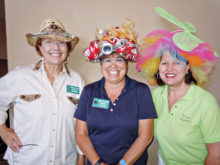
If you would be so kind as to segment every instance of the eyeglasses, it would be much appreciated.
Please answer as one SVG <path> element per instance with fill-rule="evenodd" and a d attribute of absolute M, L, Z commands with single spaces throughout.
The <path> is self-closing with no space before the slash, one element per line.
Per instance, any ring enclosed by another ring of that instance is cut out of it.
<path fill-rule="evenodd" d="M 184 62 L 177 60 L 172 63 L 172 62 L 169 63 L 168 61 L 162 60 L 160 63 L 161 66 L 166 66 L 166 67 L 170 65 L 172 66 L 183 67 L 187 67 L 187 64 Z"/>
<path fill-rule="evenodd" d="M 58 41 L 60 40 L 56 41 L 47 40 L 43 41 L 42 40 L 42 45 L 48 46 L 52 46 L 57 45 L 60 47 L 68 46 L 67 45 L 67 43 L 63 41 Z"/>
<path fill-rule="evenodd" d="M 117 64 L 118 65 L 122 65 L 125 61 L 125 59 L 121 57 L 116 58 L 114 59 L 107 57 L 108 58 L 103 58 L 101 61 L 102 64 L 108 65 L 112 63 L 113 62 Z"/>

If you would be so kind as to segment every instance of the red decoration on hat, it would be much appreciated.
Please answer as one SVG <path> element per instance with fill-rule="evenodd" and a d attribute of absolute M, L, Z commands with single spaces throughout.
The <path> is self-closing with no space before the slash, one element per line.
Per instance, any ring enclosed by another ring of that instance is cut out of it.
<path fill-rule="evenodd" d="M 100 49 L 98 45 L 98 41 L 97 40 L 93 40 L 95 41 L 90 42 L 90 44 L 88 48 L 86 50 L 85 48 L 84 54 L 88 59 L 90 61 L 97 62 L 99 57 L 100 51 Z"/>

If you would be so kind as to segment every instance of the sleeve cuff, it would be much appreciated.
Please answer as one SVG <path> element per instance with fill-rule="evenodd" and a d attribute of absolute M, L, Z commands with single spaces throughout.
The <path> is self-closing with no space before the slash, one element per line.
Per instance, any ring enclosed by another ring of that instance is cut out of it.
<path fill-rule="evenodd" d="M 5 123 L 8 117 L 8 116 L 7 112 L 0 110 L 0 125 Z"/>
<path fill-rule="evenodd" d="M 80 149 L 78 145 L 76 145 L 77 153 L 81 155 L 85 155 L 84 154 Z"/>

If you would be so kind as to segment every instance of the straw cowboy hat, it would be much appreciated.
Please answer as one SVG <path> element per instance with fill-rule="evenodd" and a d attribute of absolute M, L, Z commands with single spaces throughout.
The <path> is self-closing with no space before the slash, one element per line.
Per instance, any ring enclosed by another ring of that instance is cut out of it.
<path fill-rule="evenodd" d="M 36 44 L 38 39 L 41 38 L 48 38 L 54 40 L 58 40 L 66 42 L 70 42 L 71 43 L 71 47 L 69 51 L 70 53 L 78 42 L 79 40 L 79 38 L 69 33 L 67 33 L 62 23 L 62 22 L 55 18 L 48 18 L 50 19 L 45 19 L 42 23 L 40 27 L 40 33 L 32 34 L 30 33 L 26 34 L 26 37 L 28 42 L 31 46 L 35 47 Z"/>

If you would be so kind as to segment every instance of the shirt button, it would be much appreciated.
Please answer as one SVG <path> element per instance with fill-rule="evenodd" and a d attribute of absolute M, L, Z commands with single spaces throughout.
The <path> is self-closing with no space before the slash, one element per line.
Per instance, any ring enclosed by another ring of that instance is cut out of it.
<path fill-rule="evenodd" d="M 50 160 L 50 164 L 51 163 L 54 161 Z"/>
<path fill-rule="evenodd" d="M 175 114 L 171 113 L 171 117 L 172 116 Z"/>
<path fill-rule="evenodd" d="M 110 109 L 111 112 L 113 112 L 113 109 Z"/>
<path fill-rule="evenodd" d="M 52 113 L 52 115 L 55 115 L 55 113 Z"/>
<path fill-rule="evenodd" d="M 177 105 L 175 105 L 175 108 L 177 108 Z"/>
<path fill-rule="evenodd" d="M 55 129 L 52 129 L 53 132 L 55 132 Z"/>
<path fill-rule="evenodd" d="M 51 148 L 53 148 L 53 145 L 51 145 Z"/>
<path fill-rule="evenodd" d="M 119 100 L 119 98 L 115 99 L 118 100 Z"/>
<path fill-rule="evenodd" d="M 113 106 L 117 105 L 115 104 L 117 103 L 113 103 Z"/>

